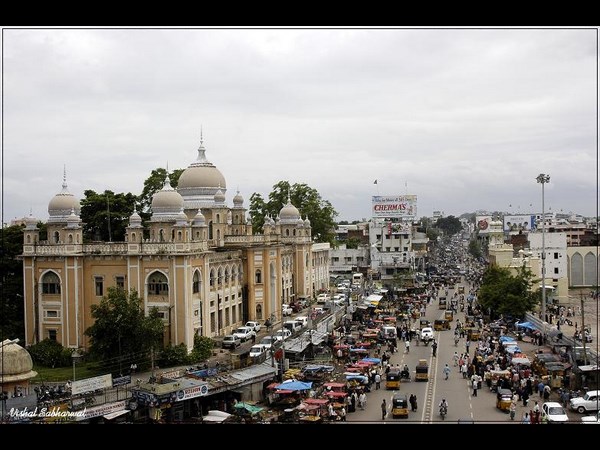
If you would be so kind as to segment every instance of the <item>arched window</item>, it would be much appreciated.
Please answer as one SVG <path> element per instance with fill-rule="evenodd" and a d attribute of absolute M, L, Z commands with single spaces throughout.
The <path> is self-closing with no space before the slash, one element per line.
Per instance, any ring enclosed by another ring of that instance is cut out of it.
<path fill-rule="evenodd" d="M 60 283 L 60 279 L 55 272 L 49 272 L 43 275 L 42 282 L 42 294 L 61 294 Z"/>
<path fill-rule="evenodd" d="M 237 280 L 237 269 L 235 266 L 232 268 L 231 275 L 231 281 L 234 282 Z"/>
<path fill-rule="evenodd" d="M 175 231 L 173 228 L 171 231 L 171 242 L 175 241 Z"/>
<path fill-rule="evenodd" d="M 136 242 L 136 234 L 134 231 L 131 236 L 132 236 L 132 242 Z"/>
<path fill-rule="evenodd" d="M 26 241 L 29 245 L 31 242 L 31 236 L 29 235 L 27 235 Z"/>
<path fill-rule="evenodd" d="M 60 241 L 60 235 L 58 231 L 54 232 L 54 241 L 55 243 L 59 243 Z"/>
<path fill-rule="evenodd" d="M 224 281 L 226 285 L 227 284 L 229 283 L 229 268 L 226 268 L 225 271 Z"/>
<path fill-rule="evenodd" d="M 210 287 L 213 288 L 215 284 L 215 270 L 213 269 L 211 269 L 210 274 Z"/>
<path fill-rule="evenodd" d="M 221 230 L 217 230 L 217 240 L 220 240 L 221 238 Z"/>
<path fill-rule="evenodd" d="M 213 225 L 212 221 L 209 221 L 208 226 L 208 232 L 209 234 L 208 239 L 211 240 L 213 239 Z"/>
<path fill-rule="evenodd" d="M 293 229 L 293 235 L 295 238 L 296 234 L 296 229 Z"/>
<path fill-rule="evenodd" d="M 196 270 L 194 273 L 193 278 L 193 293 L 200 293 L 201 287 L 201 280 L 200 271 Z"/>
<path fill-rule="evenodd" d="M 572 255 L 571 260 L 571 286 L 579 286 L 583 285 L 583 258 L 580 253 L 577 252 Z"/>
<path fill-rule="evenodd" d="M 255 271 L 255 283 L 257 284 L 261 284 L 262 282 L 262 276 L 260 268 Z"/>
<path fill-rule="evenodd" d="M 585 256 L 583 261 L 584 269 L 584 284 L 587 286 L 595 286 L 599 283 L 597 282 L 598 278 L 598 269 L 596 256 L 592 252 L 588 252 Z"/>
<path fill-rule="evenodd" d="M 160 242 L 164 242 L 165 240 L 164 234 L 164 230 L 162 229 L 160 229 L 159 232 L 159 240 Z"/>
<path fill-rule="evenodd" d="M 149 295 L 167 295 L 169 290 L 168 280 L 164 274 L 160 272 L 153 272 L 148 278 L 148 283 L 147 283 Z"/>
<path fill-rule="evenodd" d="M 70 234 L 68 236 L 67 242 L 70 244 L 74 243 L 73 242 L 73 236 L 74 235 Z"/>
<path fill-rule="evenodd" d="M 287 238 L 288 236 L 289 238 L 290 233 L 289 229 L 286 229 L 286 234 L 285 232 Z"/>
<path fill-rule="evenodd" d="M 262 318 L 262 306 L 261 304 L 257 304 L 256 307 L 256 320 L 261 320 Z"/>
<path fill-rule="evenodd" d="M 216 214 L 216 223 L 219 224 L 220 222 L 220 214 Z"/>
<path fill-rule="evenodd" d="M 178 241 L 182 241 L 182 232 L 180 231 L 177 232 L 178 237 Z"/>
<path fill-rule="evenodd" d="M 222 270 L 220 267 L 218 270 L 218 277 L 217 284 L 220 285 L 223 283 L 223 275 Z"/>

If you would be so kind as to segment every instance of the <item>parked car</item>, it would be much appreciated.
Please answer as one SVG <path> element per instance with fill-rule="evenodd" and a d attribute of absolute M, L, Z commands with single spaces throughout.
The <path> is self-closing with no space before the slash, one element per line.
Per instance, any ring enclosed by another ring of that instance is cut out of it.
<path fill-rule="evenodd" d="M 284 316 L 288 316 L 292 314 L 293 313 L 293 309 L 287 304 L 283 304 L 282 307 L 282 312 Z"/>
<path fill-rule="evenodd" d="M 277 331 L 274 335 L 274 336 L 278 341 L 282 341 L 286 339 L 291 336 L 292 333 L 287 329 L 285 328 Z"/>
<path fill-rule="evenodd" d="M 225 335 L 223 339 L 222 344 L 222 348 L 225 348 L 234 349 L 240 346 L 241 345 L 241 341 L 239 337 L 232 335 Z"/>
<path fill-rule="evenodd" d="M 548 423 L 557 422 L 568 422 L 569 418 L 568 417 L 565 409 L 560 403 L 556 402 L 544 402 L 541 409 L 542 414 L 542 418 L 546 419 Z"/>
<path fill-rule="evenodd" d="M 595 415 L 585 416 L 581 417 L 581 422 L 585 424 L 600 424 L 600 411 L 597 411 Z"/>
<path fill-rule="evenodd" d="M 250 350 L 249 356 L 252 357 L 258 357 L 262 355 L 266 352 L 268 348 L 264 345 L 260 344 L 255 344 L 257 345 L 252 346 Z"/>
<path fill-rule="evenodd" d="M 259 344 L 262 345 L 268 349 L 270 349 L 271 348 L 273 343 L 278 341 L 278 339 L 274 337 L 269 336 L 265 336 L 260 342 Z"/>
<path fill-rule="evenodd" d="M 254 331 L 258 333 L 259 332 L 261 328 L 261 324 L 259 322 L 253 321 L 250 321 L 246 322 L 245 326 L 248 327 L 252 328 Z"/>
<path fill-rule="evenodd" d="M 599 397 L 600 391 L 596 390 L 592 391 L 588 391 L 584 396 L 580 397 L 572 398 L 570 401 L 569 406 L 571 410 L 576 411 L 582 414 L 592 411 L 597 411 L 599 408 L 600 399 Z"/>
<path fill-rule="evenodd" d="M 304 327 L 308 325 L 308 320 L 309 320 L 308 316 L 298 316 L 293 320 L 300 323 L 301 327 Z"/>
<path fill-rule="evenodd" d="M 245 342 L 250 339 L 254 336 L 255 337 L 256 336 L 256 332 L 251 328 L 247 326 L 237 328 L 232 334 L 237 337 L 242 341 L 240 342 Z"/>

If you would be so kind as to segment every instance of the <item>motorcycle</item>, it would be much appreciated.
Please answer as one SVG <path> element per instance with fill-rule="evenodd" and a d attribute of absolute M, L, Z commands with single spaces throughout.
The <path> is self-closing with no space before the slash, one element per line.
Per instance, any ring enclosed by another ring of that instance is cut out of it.
<path fill-rule="evenodd" d="M 444 420 L 447 413 L 447 407 L 442 405 L 441 407 L 440 405 L 439 413 L 442 419 L 443 420 Z"/>

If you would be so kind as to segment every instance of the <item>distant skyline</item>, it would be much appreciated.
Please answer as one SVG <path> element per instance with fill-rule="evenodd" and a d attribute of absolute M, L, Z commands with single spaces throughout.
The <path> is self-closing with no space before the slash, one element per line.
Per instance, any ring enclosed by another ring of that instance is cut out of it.
<path fill-rule="evenodd" d="M 65 164 L 69 191 L 81 199 L 85 190 L 141 193 L 144 181 L 156 167 L 185 168 L 196 159 L 202 126 L 207 159 L 217 166 L 227 180 L 227 205 L 239 189 L 247 206 L 254 191 L 266 198 L 276 182 L 305 183 L 316 190 L 338 210 L 337 222 L 371 218 L 371 195 L 417 195 L 417 217 L 431 216 L 435 209 L 454 216 L 478 210 L 541 213 L 541 189 L 535 178 L 542 172 L 552 176 L 545 188 L 545 210 L 595 217 L 598 206 L 598 30 L 594 28 L 394 29 L 2 29 L 3 90 L 2 205 L 3 223 L 32 214 L 45 222 L 48 203 L 61 189 Z"/>

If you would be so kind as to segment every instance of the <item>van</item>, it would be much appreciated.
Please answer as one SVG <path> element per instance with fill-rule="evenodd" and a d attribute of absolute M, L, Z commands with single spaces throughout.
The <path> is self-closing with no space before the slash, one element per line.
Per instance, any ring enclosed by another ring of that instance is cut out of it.
<path fill-rule="evenodd" d="M 308 320 L 309 320 L 308 316 L 297 316 L 294 320 L 299 323 L 300 323 L 301 328 L 306 327 L 308 324 Z"/>
<path fill-rule="evenodd" d="M 295 320 L 292 320 L 284 322 L 283 327 L 289 330 L 292 334 L 301 329 L 301 325 Z"/>

